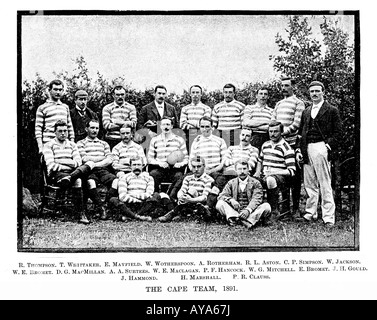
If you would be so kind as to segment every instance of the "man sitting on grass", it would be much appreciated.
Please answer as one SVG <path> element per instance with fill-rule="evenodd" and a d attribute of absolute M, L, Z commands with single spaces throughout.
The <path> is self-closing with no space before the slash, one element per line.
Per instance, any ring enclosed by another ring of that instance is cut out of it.
<path fill-rule="evenodd" d="M 203 216 L 205 220 L 210 218 L 210 211 L 203 205 L 206 203 L 207 197 L 211 189 L 211 185 L 214 181 L 212 177 L 205 173 L 205 162 L 203 158 L 199 157 L 194 157 L 190 162 L 193 174 L 186 176 L 183 180 L 182 186 L 178 193 L 178 205 L 172 210 L 162 217 L 158 218 L 158 221 L 163 222 L 171 221 L 175 217 L 179 215 L 185 215 L 185 213 L 196 211 L 197 216 Z"/>
<path fill-rule="evenodd" d="M 120 177 L 118 187 L 119 198 L 113 196 L 110 200 L 110 204 L 111 208 L 118 209 L 122 217 L 122 221 L 126 221 L 129 218 L 145 221 L 152 221 L 151 213 L 160 205 L 166 206 L 168 210 L 173 209 L 173 205 L 168 196 L 164 194 L 154 193 L 154 179 L 150 176 L 148 172 L 142 172 L 143 165 L 143 161 L 141 157 L 138 156 L 130 159 L 130 163 L 132 172 L 131 172 Z"/>
<path fill-rule="evenodd" d="M 216 208 L 221 215 L 225 217 L 227 221 L 230 225 L 234 225 L 239 222 L 251 230 L 260 220 L 267 221 L 271 211 L 271 206 L 267 203 L 262 203 L 263 199 L 263 189 L 261 183 L 256 179 L 249 175 L 249 164 L 248 159 L 242 159 L 236 162 L 235 167 L 238 177 L 233 179 L 228 182 L 219 196 Z"/>

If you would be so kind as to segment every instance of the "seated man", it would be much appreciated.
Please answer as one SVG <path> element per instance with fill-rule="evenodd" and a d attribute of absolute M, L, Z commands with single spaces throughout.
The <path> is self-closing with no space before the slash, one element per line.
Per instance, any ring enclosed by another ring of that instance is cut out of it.
<path fill-rule="evenodd" d="M 92 119 L 86 125 L 87 137 L 84 139 L 77 142 L 77 146 L 83 163 L 91 165 L 91 169 L 86 178 L 87 182 L 87 192 L 88 196 L 93 202 L 97 209 L 101 212 L 100 217 L 103 221 L 108 217 L 102 200 L 98 192 L 97 187 L 99 183 L 103 184 L 109 191 L 116 176 L 108 170 L 112 163 L 113 156 L 108 143 L 99 139 L 98 140 L 99 125 L 99 121 Z"/>
<path fill-rule="evenodd" d="M 54 126 L 55 139 L 48 141 L 43 147 L 43 153 L 47 168 L 48 177 L 52 183 L 64 189 L 72 185 L 72 196 L 75 209 L 79 216 L 79 222 L 85 224 L 89 223 L 84 211 L 82 187 L 81 189 L 82 182 L 80 177 L 90 171 L 90 166 L 87 164 L 82 166 L 82 161 L 79 152 L 75 143 L 67 140 L 68 134 L 68 127 L 66 122 L 62 120 L 57 120 Z"/>
<path fill-rule="evenodd" d="M 216 208 L 221 215 L 225 217 L 227 221 L 230 225 L 234 225 L 239 222 L 241 223 L 249 229 L 253 228 L 260 220 L 267 220 L 271 212 L 271 206 L 267 203 L 263 203 L 263 189 L 261 183 L 256 179 L 249 175 L 249 166 L 248 159 L 241 159 L 236 162 L 235 167 L 238 177 L 229 181 L 219 196 Z"/>
<path fill-rule="evenodd" d="M 256 172 L 254 176 L 262 179 L 267 188 L 267 200 L 271 206 L 273 219 L 276 220 L 283 217 L 280 213 L 278 208 L 279 192 L 279 188 L 285 188 L 290 182 L 295 173 L 296 168 L 295 163 L 295 153 L 288 143 L 282 137 L 282 133 L 284 128 L 282 124 L 274 121 L 269 124 L 269 134 L 270 140 L 264 143 L 261 149 Z"/>
<path fill-rule="evenodd" d="M 129 218 L 145 221 L 152 221 L 152 217 L 148 215 L 156 208 L 159 203 L 166 206 L 169 211 L 173 208 L 173 204 L 168 197 L 154 192 L 154 181 L 148 172 L 142 172 L 143 164 L 141 157 L 137 156 L 130 159 L 130 163 L 132 172 L 124 175 L 119 179 L 118 189 L 119 193 L 119 198 L 113 196 L 110 200 L 110 206 L 115 209 L 119 210 L 122 217 L 122 221 L 126 221 Z"/>
<path fill-rule="evenodd" d="M 184 212 L 188 210 L 192 212 L 197 209 L 197 215 L 202 216 L 206 219 L 209 219 L 210 215 L 207 208 L 204 205 L 206 202 L 213 180 L 209 175 L 205 173 L 205 163 L 202 157 L 191 158 L 190 165 L 191 165 L 193 174 L 186 176 L 183 180 L 182 186 L 178 193 L 178 205 L 164 216 L 158 218 L 158 221 L 163 222 L 171 221 L 175 216 L 184 215 Z"/>
<path fill-rule="evenodd" d="M 207 200 L 207 204 L 209 208 L 214 209 L 216 199 L 221 190 L 225 185 L 227 181 L 225 177 L 222 174 L 223 166 L 224 162 L 223 162 L 227 148 L 225 140 L 212 134 L 213 130 L 212 119 L 205 116 L 200 119 L 199 123 L 201 134 L 196 137 L 192 144 L 191 149 L 190 156 L 194 158 L 199 156 L 203 158 L 205 162 L 205 172 L 214 179 L 213 186 Z"/>
<path fill-rule="evenodd" d="M 155 182 L 154 188 L 155 192 L 160 192 L 160 185 L 163 180 L 171 182 L 171 185 L 167 193 L 171 199 L 176 199 L 178 190 L 179 190 L 185 168 L 188 162 L 188 155 L 185 142 L 183 138 L 176 135 L 172 132 L 172 128 L 173 124 L 172 119 L 165 117 L 161 119 L 161 134 L 151 139 L 148 154 L 149 171 Z M 173 152 L 179 150 L 184 158 L 173 165 L 168 163 L 168 156 Z"/>
<path fill-rule="evenodd" d="M 223 160 L 224 164 L 223 175 L 230 176 L 229 180 L 237 176 L 235 168 L 235 163 L 241 159 L 247 159 L 249 166 L 250 170 L 255 170 L 259 155 L 259 150 L 255 147 L 250 144 L 252 136 L 252 130 L 247 128 L 242 128 L 240 132 L 240 144 L 235 146 L 229 146 L 226 152 Z"/>
<path fill-rule="evenodd" d="M 114 196 L 118 196 L 118 179 L 125 174 L 131 172 L 130 159 L 137 156 L 141 157 L 143 162 L 143 166 L 145 166 L 147 162 L 144 152 L 143 147 L 133 141 L 134 134 L 134 130 L 131 124 L 124 124 L 120 129 L 121 142 L 114 146 L 112 150 L 113 157 L 114 157 L 112 165 L 114 170 L 116 174 L 116 178 L 113 183 L 113 185 L 109 192 L 109 199 Z"/>

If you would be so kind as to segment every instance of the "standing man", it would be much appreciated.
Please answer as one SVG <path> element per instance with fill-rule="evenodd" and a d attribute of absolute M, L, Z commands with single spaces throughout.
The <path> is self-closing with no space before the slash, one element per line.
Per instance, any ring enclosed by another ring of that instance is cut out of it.
<path fill-rule="evenodd" d="M 309 86 L 309 90 L 313 105 L 308 108 L 304 111 L 300 128 L 299 133 L 302 137 L 300 141 L 300 147 L 297 154 L 298 161 L 304 160 L 304 186 L 308 196 L 306 204 L 305 214 L 302 218 L 306 221 L 310 221 L 317 218 L 317 208 L 320 194 L 321 200 L 322 218 L 326 226 L 331 227 L 335 224 L 335 203 L 331 186 L 330 155 L 336 155 L 338 144 L 341 138 L 342 125 L 338 109 L 324 100 L 324 84 L 318 81 L 313 81 Z"/>
<path fill-rule="evenodd" d="M 81 177 L 89 172 L 91 163 L 83 165 L 79 152 L 75 143 L 67 140 L 68 132 L 68 127 L 66 122 L 62 120 L 57 120 L 54 126 L 54 129 L 56 137 L 48 142 L 43 147 L 43 154 L 46 162 L 48 179 L 54 184 L 63 189 L 72 186 L 72 195 L 74 207 L 77 214 L 78 214 L 80 223 L 88 224 L 89 222 L 85 214 L 84 209 Z"/>
<path fill-rule="evenodd" d="M 45 103 L 38 107 L 36 112 L 35 131 L 35 137 L 37 142 L 39 153 L 41 154 L 43 150 L 43 145 L 56 137 L 54 125 L 59 120 L 64 120 L 67 125 L 68 138 L 70 141 L 74 141 L 75 137 L 70 115 L 69 107 L 60 100 L 63 96 L 64 85 L 61 80 L 52 80 L 49 85 L 49 93 L 50 97 Z"/>
<path fill-rule="evenodd" d="M 214 127 L 218 129 L 221 133 L 221 135 L 224 139 L 223 131 L 227 131 L 227 135 L 229 132 L 230 145 L 234 145 L 234 130 L 241 129 L 242 119 L 244 112 L 245 105 L 243 103 L 235 100 L 236 87 L 232 84 L 226 84 L 223 89 L 224 100 L 213 107 L 212 114 L 212 118 Z"/>
<path fill-rule="evenodd" d="M 165 117 L 172 118 L 172 128 L 178 128 L 178 117 L 175 108 L 171 105 L 165 102 L 167 94 L 167 90 L 165 86 L 157 85 L 154 91 L 155 99 L 150 103 L 142 107 L 138 115 L 137 124 L 137 130 L 144 128 L 149 128 L 148 133 L 150 137 L 155 137 L 157 134 L 157 122 L 163 120 L 161 119 Z"/>
<path fill-rule="evenodd" d="M 98 120 L 90 120 L 86 126 L 87 137 L 77 143 L 77 145 L 83 164 L 92 163 L 90 171 L 86 177 L 87 189 L 86 189 L 88 196 L 93 202 L 93 203 L 100 212 L 100 219 L 104 220 L 107 219 L 107 213 L 102 200 L 98 192 L 97 186 L 101 183 L 106 186 L 108 191 L 111 189 L 115 176 L 114 174 L 109 171 L 113 160 L 113 156 L 110 150 L 108 143 L 99 139 L 98 140 L 99 124 Z"/>
<path fill-rule="evenodd" d="M 87 135 L 87 123 L 93 119 L 98 121 L 98 117 L 96 113 L 87 107 L 88 97 L 88 93 L 84 90 L 78 90 L 75 94 L 75 107 L 70 110 L 70 114 L 72 122 L 75 135 L 75 142 L 85 139 Z"/>
<path fill-rule="evenodd" d="M 282 136 L 292 148 L 294 151 L 296 148 L 297 135 L 301 123 L 302 113 L 305 108 L 304 102 L 296 97 L 293 92 L 294 80 L 290 78 L 282 78 L 281 82 L 281 86 L 284 99 L 279 101 L 275 107 L 272 116 L 272 120 L 280 122 L 283 124 L 284 128 Z M 299 163 L 296 163 L 296 171 L 295 176 L 291 182 L 293 210 L 293 217 L 296 218 L 300 217 L 299 209 L 301 185 L 301 168 Z M 289 188 L 284 197 L 285 198 L 290 199 L 289 192 Z"/>
<path fill-rule="evenodd" d="M 267 87 L 262 87 L 257 90 L 256 96 L 257 101 L 255 105 L 246 105 L 244 112 L 243 120 L 242 124 L 252 130 L 251 145 L 259 149 L 260 150 L 263 143 L 269 140 L 268 126 L 271 120 L 273 109 L 268 106 L 267 103 L 269 97 L 269 93 Z"/>
<path fill-rule="evenodd" d="M 186 176 L 183 180 L 182 186 L 178 193 L 178 205 L 172 210 L 162 217 L 158 218 L 158 221 L 163 222 L 170 222 L 176 215 L 184 216 L 187 211 L 192 212 L 196 210 L 196 214 L 203 217 L 205 220 L 210 218 L 207 208 L 204 206 L 207 200 L 207 197 L 210 191 L 213 180 L 209 175 L 205 173 L 205 162 L 203 158 L 199 157 L 195 157 L 191 159 L 190 163 L 192 170 L 192 174 Z"/>
<path fill-rule="evenodd" d="M 135 128 L 137 120 L 137 115 L 135 106 L 125 101 L 126 89 L 122 86 L 118 85 L 113 88 L 113 95 L 114 101 L 103 108 L 102 113 L 102 119 L 103 127 L 106 131 L 105 137 L 105 141 L 109 143 L 111 149 L 122 140 L 119 133 L 120 129 L 124 124 L 128 124 Z"/>
<path fill-rule="evenodd" d="M 295 164 L 295 152 L 285 140 L 282 136 L 282 133 L 285 127 L 279 122 L 271 122 L 269 126 L 269 132 L 270 140 L 263 144 L 260 153 L 256 172 L 254 176 L 257 178 L 261 178 L 267 189 L 267 200 L 271 207 L 273 219 L 276 220 L 283 217 L 279 211 L 278 207 L 279 193 L 279 189 L 282 189 L 289 184 L 295 174 L 296 167 Z"/>
<path fill-rule="evenodd" d="M 237 174 L 237 177 L 229 181 L 219 196 L 216 208 L 219 213 L 226 218 L 227 221 L 230 225 L 234 225 L 240 222 L 250 230 L 262 219 L 266 221 L 269 217 L 272 209 L 268 203 L 263 203 L 263 189 L 261 184 L 256 178 L 249 176 L 249 164 L 247 159 L 241 159 L 236 162 L 235 166 Z"/>
<path fill-rule="evenodd" d="M 203 116 L 211 117 L 211 108 L 201 102 L 202 92 L 202 87 L 198 85 L 194 85 L 190 87 L 189 91 L 191 98 L 191 104 L 183 107 L 181 111 L 180 120 L 180 128 L 185 132 L 186 136 L 186 142 L 187 148 L 189 151 L 192 142 L 197 134 L 199 129 L 199 121 Z"/>
<path fill-rule="evenodd" d="M 155 192 L 159 192 L 161 183 L 163 180 L 171 182 L 171 186 L 169 189 L 168 194 L 171 199 L 175 200 L 182 181 L 184 170 L 188 163 L 188 155 L 185 142 L 183 138 L 174 134 L 172 131 L 173 121 L 171 118 L 163 117 L 161 121 L 161 134 L 151 139 L 147 158 L 149 165 L 149 171 L 155 182 L 154 189 L 155 187 Z M 183 157 L 173 164 L 169 164 L 168 157 L 171 153 L 176 151 L 180 151 Z"/>

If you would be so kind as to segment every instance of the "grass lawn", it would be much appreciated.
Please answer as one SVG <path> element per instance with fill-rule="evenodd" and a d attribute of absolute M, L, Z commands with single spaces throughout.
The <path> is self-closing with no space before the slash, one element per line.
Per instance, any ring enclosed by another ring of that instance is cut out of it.
<path fill-rule="evenodd" d="M 283 250 L 292 251 L 297 248 L 312 250 L 323 249 L 351 249 L 355 247 L 355 225 L 353 217 L 346 220 L 339 220 L 332 229 L 326 229 L 320 220 L 310 223 L 288 221 L 284 222 L 277 222 L 268 226 L 260 226 L 250 231 L 241 225 L 232 227 L 220 222 L 204 223 L 188 219 L 162 224 L 156 221 L 148 222 L 135 221 L 121 222 L 109 220 L 105 221 L 94 220 L 90 225 L 79 224 L 75 221 L 61 221 L 57 219 L 49 219 L 35 218 L 25 219 L 23 223 L 22 249 L 50 250 L 79 249 L 101 251 L 172 251 L 176 250 L 185 252 L 218 250 L 231 251 L 253 250 L 257 251 L 270 250 Z"/>

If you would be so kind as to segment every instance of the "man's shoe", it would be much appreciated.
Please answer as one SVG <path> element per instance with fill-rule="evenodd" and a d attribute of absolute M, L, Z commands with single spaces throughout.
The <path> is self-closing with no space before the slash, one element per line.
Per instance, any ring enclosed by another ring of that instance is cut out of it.
<path fill-rule="evenodd" d="M 227 221 L 230 226 L 235 226 L 237 224 L 238 220 L 238 218 L 234 217 L 232 217 L 227 220 Z"/>
<path fill-rule="evenodd" d="M 107 212 L 105 208 L 104 207 L 100 207 L 101 214 L 100 215 L 100 219 L 103 220 L 107 220 L 108 216 L 107 218 Z"/>
<path fill-rule="evenodd" d="M 242 225 L 243 225 L 249 230 L 253 229 L 254 225 L 250 222 L 246 220 L 242 219 L 238 220 L 240 221 Z"/>
<path fill-rule="evenodd" d="M 83 212 L 80 217 L 80 218 L 79 222 L 83 224 L 89 224 L 90 222 L 87 218 L 85 214 Z"/>
<path fill-rule="evenodd" d="M 168 222 L 169 222 L 173 219 L 174 215 L 174 211 L 172 210 L 170 211 L 166 214 L 165 215 L 160 217 L 157 219 L 158 221 L 163 223 Z"/>
<path fill-rule="evenodd" d="M 325 224 L 325 228 L 328 229 L 330 229 L 334 228 L 335 224 L 334 226 L 334 223 L 330 222 L 326 222 Z"/>
<path fill-rule="evenodd" d="M 62 189 L 66 189 L 70 186 L 71 182 L 71 176 L 67 176 L 62 178 L 57 181 L 57 185 Z"/>
<path fill-rule="evenodd" d="M 144 221 L 151 222 L 152 220 L 153 219 L 149 216 L 143 216 L 136 214 L 135 213 L 135 218 L 139 220 Z"/>

